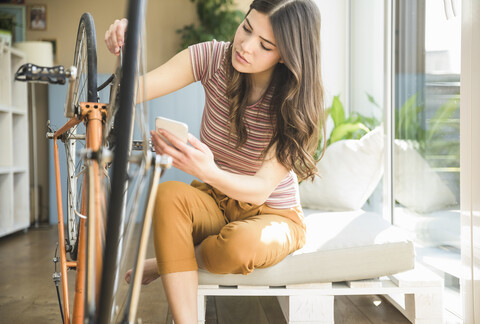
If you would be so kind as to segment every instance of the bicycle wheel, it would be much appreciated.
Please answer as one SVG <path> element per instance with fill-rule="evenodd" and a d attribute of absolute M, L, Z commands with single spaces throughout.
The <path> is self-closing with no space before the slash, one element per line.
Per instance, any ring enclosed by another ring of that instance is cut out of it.
<path fill-rule="evenodd" d="M 83 125 L 74 128 L 68 132 L 64 141 L 67 161 L 67 224 L 66 228 L 67 250 L 73 260 L 77 260 L 78 239 L 78 231 L 79 217 L 85 214 L 84 207 L 81 206 L 83 187 L 84 162 L 79 152 L 85 148 L 85 131 Z M 74 58 L 74 65 L 77 70 L 77 76 L 73 96 L 72 107 L 66 107 L 66 110 L 73 111 L 74 117 L 78 117 L 81 102 L 97 102 L 97 71 L 96 38 L 95 29 L 93 17 L 88 13 L 84 13 L 80 20 L 77 35 Z"/>
<path fill-rule="evenodd" d="M 97 323 L 110 323 L 112 315 L 112 302 L 118 278 L 114 275 L 118 267 L 119 254 L 118 244 L 121 235 L 123 224 L 122 220 L 124 213 L 126 187 L 128 176 L 127 172 L 128 160 L 132 142 L 133 110 L 135 103 L 135 96 L 136 76 L 139 52 L 139 36 L 144 15 L 145 0 L 130 0 L 127 9 L 128 17 L 128 28 L 126 34 L 123 63 L 122 68 L 118 104 L 115 115 L 113 132 L 110 136 L 116 145 L 113 153 L 111 193 L 108 201 L 107 220 L 107 227 L 105 246 L 98 315 Z M 95 314 L 91 314 L 91 318 L 95 318 Z"/>

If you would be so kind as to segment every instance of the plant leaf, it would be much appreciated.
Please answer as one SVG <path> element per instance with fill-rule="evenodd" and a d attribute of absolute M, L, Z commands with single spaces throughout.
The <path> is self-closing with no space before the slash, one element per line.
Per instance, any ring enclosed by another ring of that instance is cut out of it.
<path fill-rule="evenodd" d="M 330 111 L 330 114 L 334 123 L 334 126 L 337 127 L 344 123 L 345 121 L 345 114 L 343 105 L 340 100 L 338 96 L 334 96 L 332 104 Z"/>
<path fill-rule="evenodd" d="M 364 124 L 360 123 L 355 123 L 351 124 L 343 124 L 333 129 L 329 139 L 330 143 L 331 144 L 337 141 L 345 139 L 351 139 L 353 138 L 353 134 L 359 131 L 363 131 L 364 133 L 368 133 L 370 130 Z"/>
<path fill-rule="evenodd" d="M 445 126 L 445 122 L 449 119 L 451 119 L 453 115 L 459 108 L 459 103 L 458 94 L 450 98 L 436 110 L 436 111 L 430 122 L 430 126 L 426 133 L 426 140 L 429 141 L 438 133 L 442 131 Z"/>
<path fill-rule="evenodd" d="M 381 109 L 380 105 L 377 103 L 373 97 L 373 96 L 368 93 L 366 93 L 368 98 L 368 101 L 375 105 L 377 107 Z"/>
<path fill-rule="evenodd" d="M 420 132 L 421 128 L 419 121 L 419 113 L 424 109 L 423 105 L 420 105 L 417 103 L 418 93 L 416 93 L 408 98 L 404 103 L 400 109 L 396 118 L 396 138 L 420 140 L 424 138 L 419 136 L 424 134 Z"/>

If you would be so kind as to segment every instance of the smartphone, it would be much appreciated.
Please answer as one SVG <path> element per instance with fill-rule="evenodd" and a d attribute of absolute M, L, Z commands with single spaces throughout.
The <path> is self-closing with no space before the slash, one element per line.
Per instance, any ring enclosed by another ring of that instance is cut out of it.
<path fill-rule="evenodd" d="M 181 140 L 182 142 L 187 143 L 188 135 L 188 125 L 182 122 L 177 121 L 170 119 L 162 117 L 157 117 L 155 122 L 155 126 L 157 133 L 159 129 L 164 129 L 171 133 Z M 167 139 L 160 135 L 170 146 L 171 144 Z"/>

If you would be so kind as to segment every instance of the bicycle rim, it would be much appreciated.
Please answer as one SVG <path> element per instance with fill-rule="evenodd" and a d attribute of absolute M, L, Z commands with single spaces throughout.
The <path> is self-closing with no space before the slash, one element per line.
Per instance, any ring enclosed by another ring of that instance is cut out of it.
<path fill-rule="evenodd" d="M 73 101 L 75 106 L 78 106 L 81 101 L 97 102 L 97 54 L 95 27 L 93 18 L 90 13 L 84 13 L 81 18 L 79 25 L 75 50 L 74 64 L 77 68 L 77 84 Z"/>
<path fill-rule="evenodd" d="M 99 310 L 97 323 L 111 323 L 113 299 L 118 278 L 114 274 L 118 273 L 119 250 L 118 245 L 122 235 L 126 188 L 128 176 L 127 172 L 129 155 L 131 147 L 133 112 L 135 101 L 136 74 L 137 70 L 139 46 L 139 35 L 144 14 L 145 0 L 130 0 L 127 8 L 129 25 L 126 34 L 124 54 L 118 99 L 118 109 L 114 118 L 114 130 L 110 135 L 113 139 L 115 147 L 112 166 L 112 183 L 110 196 L 108 201 L 107 220 L 107 229 L 101 285 Z"/>
<path fill-rule="evenodd" d="M 69 131 L 65 144 L 65 149 L 67 158 L 67 236 L 70 254 L 73 260 L 77 260 L 78 240 L 78 228 L 79 218 L 86 214 L 81 205 L 84 177 L 83 159 L 79 153 L 85 148 L 85 130 L 82 124 Z M 97 102 L 97 70 L 96 41 L 95 28 L 93 18 L 89 13 L 84 13 L 80 20 L 77 35 L 74 58 L 74 65 L 77 69 L 77 80 L 73 98 L 73 105 L 78 113 L 81 102 Z"/>

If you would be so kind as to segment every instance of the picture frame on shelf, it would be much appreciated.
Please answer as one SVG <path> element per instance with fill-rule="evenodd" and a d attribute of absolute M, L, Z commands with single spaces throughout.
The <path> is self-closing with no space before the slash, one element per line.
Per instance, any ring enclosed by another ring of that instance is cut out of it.
<path fill-rule="evenodd" d="M 47 28 L 47 10 L 46 5 L 40 4 L 37 4 L 33 5 L 29 5 L 28 8 L 28 25 L 30 30 L 39 30 L 39 31 L 48 29 Z"/>

